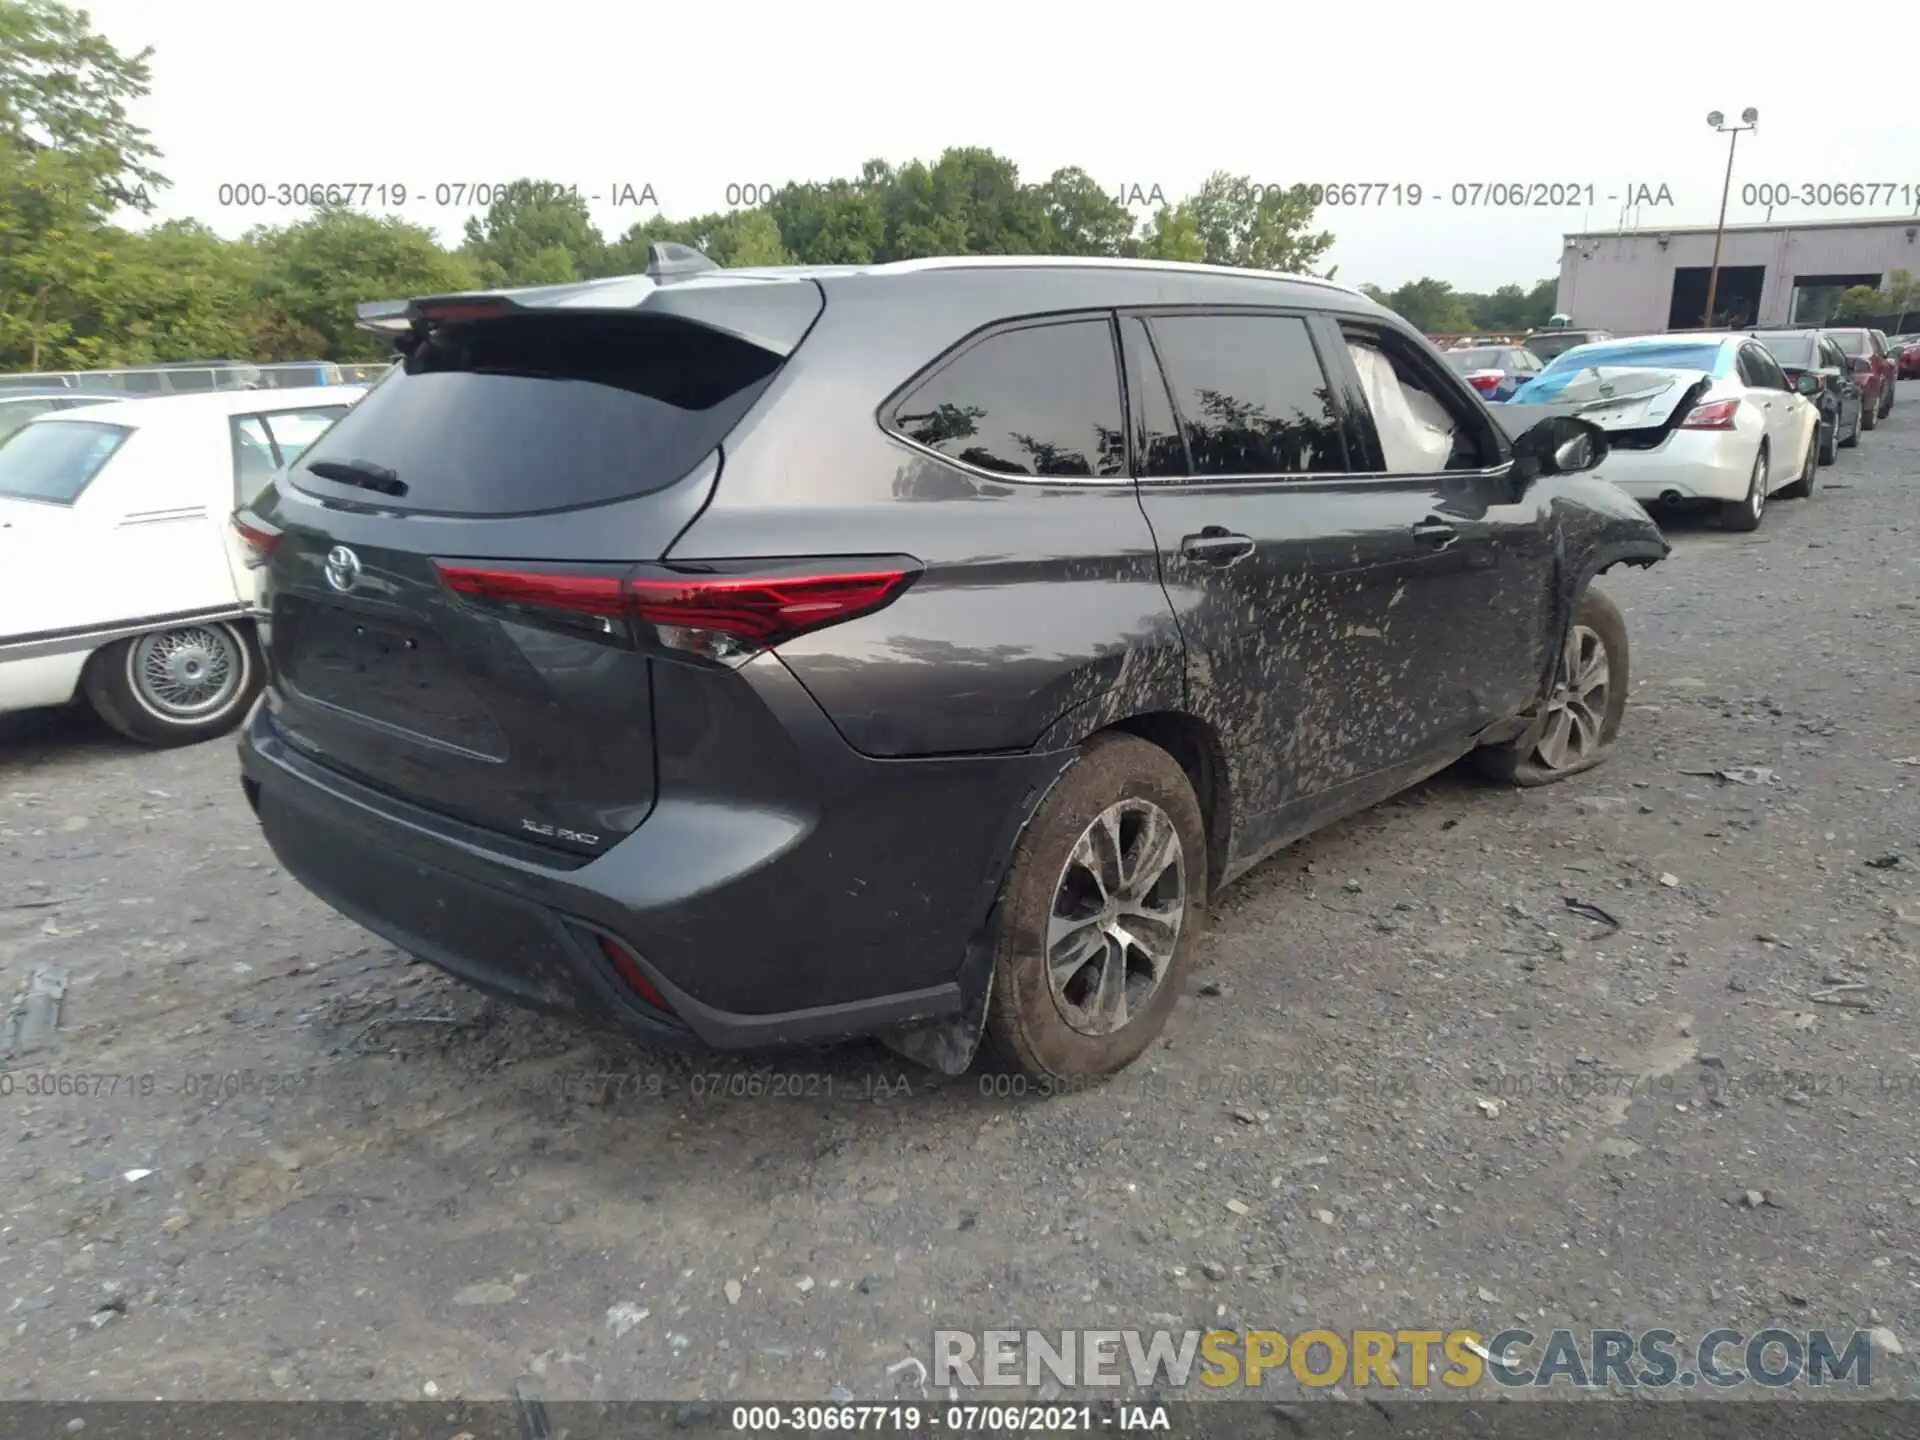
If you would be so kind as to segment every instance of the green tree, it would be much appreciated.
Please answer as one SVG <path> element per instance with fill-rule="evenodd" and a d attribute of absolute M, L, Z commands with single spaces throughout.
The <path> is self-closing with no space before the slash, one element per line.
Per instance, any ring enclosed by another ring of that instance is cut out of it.
<path fill-rule="evenodd" d="M 135 234 L 114 233 L 110 271 L 95 297 L 102 359 L 121 364 L 225 358 L 256 359 L 253 324 L 259 257 L 253 247 L 224 240 L 201 222 L 177 219 Z"/>
<path fill-rule="evenodd" d="M 1544 327 L 1554 312 L 1557 299 L 1557 279 L 1545 279 L 1528 288 L 1517 284 L 1502 285 L 1488 295 L 1460 291 L 1457 296 L 1469 317 L 1468 327 L 1490 331 L 1520 331 Z"/>
<path fill-rule="evenodd" d="M 1058 169 L 1040 188 L 1040 196 L 1050 229 L 1048 248 L 1055 253 L 1072 255 L 1113 256 L 1122 254 L 1137 229 L 1134 214 L 1100 187 L 1087 172 L 1075 166 Z"/>
<path fill-rule="evenodd" d="M 386 341 L 355 329 L 355 306 L 365 301 L 457 292 L 481 287 L 472 259 L 443 249 L 430 230 L 394 217 L 377 218 L 347 208 L 330 206 L 319 208 L 311 218 L 282 228 L 255 230 L 247 238 L 259 251 L 261 267 L 255 302 L 272 307 L 285 322 L 324 339 L 322 353 L 298 358 L 346 360 L 379 358 L 388 352 Z"/>
<path fill-rule="evenodd" d="M 111 281 L 114 234 L 100 223 L 94 170 L 84 158 L 52 149 L 29 149 L 0 139 L 0 368 L 35 370 L 88 364 L 101 352 L 90 321 L 99 291 Z"/>
<path fill-rule="evenodd" d="M 883 161 L 869 161 L 861 179 L 786 185 L 777 193 L 768 208 L 778 226 L 784 247 L 803 264 L 871 264 L 883 252 L 886 241 L 886 221 L 882 197 L 889 173 Z"/>
<path fill-rule="evenodd" d="M 1894 269 L 1887 273 L 1885 280 L 1887 313 L 1903 315 L 1920 310 L 1920 277 L 1905 269 Z"/>
<path fill-rule="evenodd" d="M 488 208 L 484 216 L 468 217 L 464 227 L 464 247 L 484 288 L 500 288 L 569 282 L 605 274 L 607 244 L 590 217 L 586 201 L 575 192 L 527 177 L 506 188 Z"/>
<path fill-rule="evenodd" d="M 1874 317 L 1887 312 L 1893 308 L 1886 293 L 1877 287 L 1861 285 L 1847 288 L 1840 297 L 1834 311 L 1834 319 L 1862 319 Z"/>
<path fill-rule="evenodd" d="M 1310 232 L 1315 206 L 1305 190 L 1254 186 L 1250 178 L 1216 170 L 1187 202 L 1209 263 L 1306 274 L 1334 242 L 1330 232 Z"/>
<path fill-rule="evenodd" d="M 93 182 L 86 193 L 106 210 L 123 205 L 143 211 L 151 210 L 151 191 L 168 183 L 150 164 L 159 156 L 146 131 L 129 120 L 127 104 L 145 97 L 149 89 L 151 48 L 128 57 L 91 29 L 90 16 L 52 0 L 0 0 L 0 143 L 31 152 L 53 149 L 72 157 Z"/>
<path fill-rule="evenodd" d="M 1403 283 L 1390 293 L 1375 285 L 1362 285 L 1362 291 L 1377 302 L 1395 311 L 1416 328 L 1428 334 L 1465 331 L 1474 328 L 1474 322 L 1462 300 L 1449 283 L 1428 277 Z"/>
<path fill-rule="evenodd" d="M 1147 223 L 1137 246 L 1137 253 L 1144 258 L 1202 264 L 1210 258 L 1191 205 L 1182 203 L 1161 206 Z"/>
<path fill-rule="evenodd" d="M 945 254 L 966 255 L 1044 253 L 1049 232 L 1046 208 L 1040 190 L 1021 184 L 1015 163 L 983 148 L 955 148 L 945 151 L 931 167 L 917 160 L 889 174 L 869 163 L 869 184 L 885 174 L 883 208 L 888 226 L 883 259 L 904 259 Z"/>

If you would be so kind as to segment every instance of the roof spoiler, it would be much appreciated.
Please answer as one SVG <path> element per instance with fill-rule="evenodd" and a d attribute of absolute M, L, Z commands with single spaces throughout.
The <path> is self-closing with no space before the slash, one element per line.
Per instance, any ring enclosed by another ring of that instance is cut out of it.
<path fill-rule="evenodd" d="M 434 319 L 473 318 L 518 307 L 527 290 L 500 292 L 475 292 L 400 300 L 363 302 L 356 306 L 356 328 L 397 338 L 409 334 L 419 322 Z M 671 242 L 650 243 L 645 277 L 656 285 L 664 285 L 723 268 L 695 247 Z M 530 287 L 533 291 L 576 292 L 584 287 L 579 282 L 569 285 Z"/>

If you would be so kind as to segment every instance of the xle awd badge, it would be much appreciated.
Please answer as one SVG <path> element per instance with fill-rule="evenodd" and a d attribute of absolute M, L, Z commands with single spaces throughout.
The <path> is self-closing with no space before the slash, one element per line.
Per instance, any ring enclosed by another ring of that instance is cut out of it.
<path fill-rule="evenodd" d="M 521 824 L 523 829 L 546 838 L 551 838 L 597 846 L 602 839 L 599 835 L 550 825 L 531 819 L 522 819 Z"/>
<path fill-rule="evenodd" d="M 355 552 L 346 546 L 335 546 L 327 553 L 324 564 L 324 575 L 331 588 L 342 593 L 351 591 L 358 583 L 361 572 L 361 563 Z"/>

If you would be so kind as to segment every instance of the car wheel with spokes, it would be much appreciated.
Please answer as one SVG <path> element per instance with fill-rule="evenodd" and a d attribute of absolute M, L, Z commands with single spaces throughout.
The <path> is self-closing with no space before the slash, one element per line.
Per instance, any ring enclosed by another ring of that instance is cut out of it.
<path fill-rule="evenodd" d="M 1473 752 L 1477 767 L 1489 777 L 1524 786 L 1546 785 L 1592 768 L 1602 762 L 1614 741 L 1623 718 L 1629 675 L 1629 647 L 1624 617 L 1605 595 L 1590 586 L 1582 597 L 1559 653 L 1552 685 L 1541 712 L 1526 732 L 1514 740 Z"/>
<path fill-rule="evenodd" d="M 151 632 L 107 646 L 90 659 L 82 684 L 87 698 L 102 719 L 119 733 L 149 746 L 168 747 L 193 743 L 228 732 L 238 723 L 262 686 L 261 664 L 250 627 L 236 622 L 216 621 Z"/>
<path fill-rule="evenodd" d="M 1183 769 L 1165 750 L 1133 735 L 1111 733 L 1095 737 L 1049 792 L 1020 839 L 1002 893 L 986 1032 L 996 1055 L 1015 1071 L 1040 1079 L 1095 1077 L 1115 1073 L 1139 1056 L 1159 1036 L 1180 993 L 1202 925 L 1208 878 L 1205 829 L 1198 801 Z"/>
<path fill-rule="evenodd" d="M 1763 441 L 1758 449 L 1745 496 L 1741 500 L 1721 502 L 1719 509 L 1721 528 L 1737 531 L 1748 532 L 1758 529 L 1763 517 L 1768 497 L 1769 479 L 1769 460 L 1767 446 Z"/>

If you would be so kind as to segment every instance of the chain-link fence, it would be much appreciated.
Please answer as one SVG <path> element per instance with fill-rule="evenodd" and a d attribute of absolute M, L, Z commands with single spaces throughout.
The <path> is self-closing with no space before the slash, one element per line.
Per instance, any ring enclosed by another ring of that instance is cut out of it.
<path fill-rule="evenodd" d="M 65 389 L 137 397 L 229 390 L 294 388 L 372 382 L 385 373 L 392 363 L 350 364 L 331 362 L 298 362 L 259 364 L 212 362 L 200 365 L 174 364 L 89 370 L 36 372 L 0 375 L 0 392 L 28 389 Z"/>

